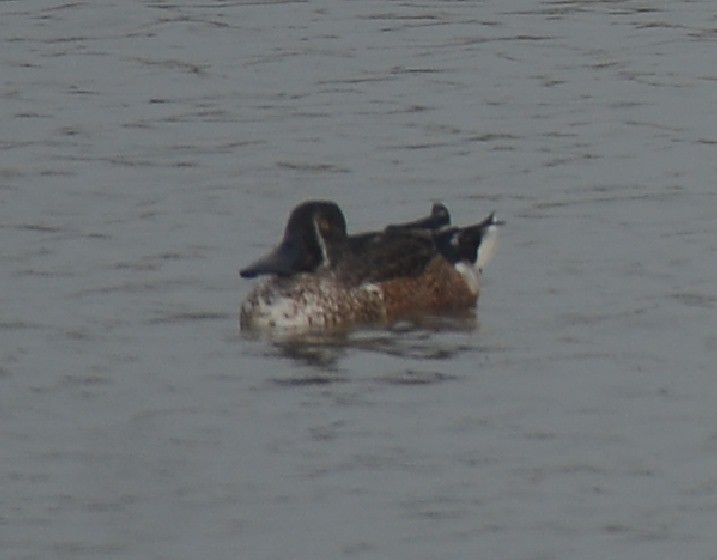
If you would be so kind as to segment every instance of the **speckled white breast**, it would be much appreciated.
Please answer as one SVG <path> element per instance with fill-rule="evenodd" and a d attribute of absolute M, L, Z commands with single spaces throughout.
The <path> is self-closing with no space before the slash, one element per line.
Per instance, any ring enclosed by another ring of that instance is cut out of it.
<path fill-rule="evenodd" d="M 242 304 L 240 312 L 240 323 L 242 328 L 261 329 L 274 329 L 290 331 L 302 331 L 326 328 L 352 322 L 356 319 L 356 312 L 365 301 L 381 301 L 382 293 L 379 287 L 373 284 L 367 284 L 351 289 L 338 285 L 333 276 L 299 275 L 290 279 L 270 278 L 264 280 L 252 291 Z"/>

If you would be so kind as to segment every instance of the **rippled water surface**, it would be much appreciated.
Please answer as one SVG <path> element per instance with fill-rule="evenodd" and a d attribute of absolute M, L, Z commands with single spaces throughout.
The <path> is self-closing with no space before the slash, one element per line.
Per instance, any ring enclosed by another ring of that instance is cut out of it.
<path fill-rule="evenodd" d="M 398 2 L 66 2 L 27 0 L 0 2 L 0 424 L 0 541 L 5 559 L 380 558 L 638 559 L 717 558 L 717 369 L 715 177 L 717 140 L 717 22 L 713 2 L 564 1 Z M 451 208 L 455 224 L 469 224 L 495 209 L 506 222 L 497 256 L 488 268 L 476 318 L 313 339 L 272 341 L 239 333 L 236 308 L 252 287 L 236 271 L 277 242 L 292 205 L 307 198 L 332 198 L 343 206 L 352 232 L 423 216 L 437 199 Z"/>

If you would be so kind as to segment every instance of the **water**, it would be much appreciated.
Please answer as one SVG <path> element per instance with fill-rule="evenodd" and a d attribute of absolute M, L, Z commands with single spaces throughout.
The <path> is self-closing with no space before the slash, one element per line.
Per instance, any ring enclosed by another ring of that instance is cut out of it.
<path fill-rule="evenodd" d="M 1 3 L 0 268 L 0 539 L 4 557 L 13 559 L 80 558 L 504 558 L 534 560 L 586 558 L 716 558 L 717 458 L 715 286 L 715 22 L 712 2 L 309 2 L 26 2 Z M 471 223 L 494 208 L 507 222 L 496 258 L 489 266 L 475 324 L 436 324 L 305 343 L 275 343 L 241 335 L 236 310 L 253 283 L 239 280 L 237 270 L 278 241 L 288 212 L 300 200 L 321 197 L 339 201 L 354 232 L 424 215 L 436 199 L 450 207 L 455 223 Z"/>

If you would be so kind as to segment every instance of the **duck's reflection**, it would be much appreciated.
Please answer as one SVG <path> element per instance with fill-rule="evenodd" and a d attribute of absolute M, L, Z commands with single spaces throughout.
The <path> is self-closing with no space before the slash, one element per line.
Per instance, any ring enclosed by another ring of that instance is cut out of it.
<path fill-rule="evenodd" d="M 272 355 L 280 355 L 302 365 L 311 367 L 318 375 L 309 377 L 305 375 L 280 382 L 289 385 L 324 384 L 343 381 L 343 376 L 339 375 L 341 360 L 358 352 L 416 360 L 442 361 L 451 359 L 464 352 L 475 350 L 475 340 L 450 335 L 477 332 L 479 326 L 475 312 L 471 310 L 459 314 L 419 317 L 409 320 L 405 320 L 390 326 L 376 326 L 345 330 L 306 332 L 292 332 L 277 330 L 242 330 L 242 337 L 267 344 Z M 424 374 L 406 375 L 411 370 L 407 370 L 393 380 L 396 384 L 424 384 L 430 382 Z M 434 372 L 427 377 L 441 379 L 441 373 Z"/>

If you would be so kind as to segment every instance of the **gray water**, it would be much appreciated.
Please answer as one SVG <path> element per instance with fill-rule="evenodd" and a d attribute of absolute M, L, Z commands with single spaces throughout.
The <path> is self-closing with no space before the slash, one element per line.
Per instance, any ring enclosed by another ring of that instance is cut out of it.
<path fill-rule="evenodd" d="M 7 559 L 337 559 L 632 559 L 717 558 L 717 381 L 715 173 L 717 166 L 717 19 L 712 1 L 269 2 L 66 2 L 25 0 L 0 2 L 0 260 L 0 550 Z M 346 338 L 284 343 L 242 335 L 237 326 L 237 307 L 254 284 L 239 279 L 236 271 L 276 243 L 293 204 L 308 198 L 332 198 L 343 206 L 352 232 L 422 216 L 439 199 L 451 209 L 455 223 L 468 224 L 495 209 L 507 222 L 496 258 L 488 267 L 475 323 L 357 332 Z"/>

